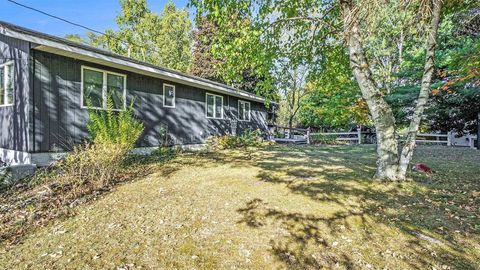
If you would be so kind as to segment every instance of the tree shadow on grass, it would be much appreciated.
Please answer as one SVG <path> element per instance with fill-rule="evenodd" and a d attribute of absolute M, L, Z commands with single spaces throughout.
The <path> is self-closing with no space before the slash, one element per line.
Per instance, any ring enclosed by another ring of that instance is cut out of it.
<path fill-rule="evenodd" d="M 331 215 L 305 215 L 299 212 L 284 211 L 270 206 L 259 198 L 249 201 L 245 207 L 238 210 L 242 215 L 240 222 L 256 228 L 269 224 L 286 231 L 284 236 L 271 238 L 272 253 L 280 260 L 292 268 L 302 269 L 340 266 L 346 268 L 366 268 L 365 262 L 353 261 L 350 253 L 334 249 L 324 240 L 339 236 L 338 226 L 342 226 L 363 239 L 367 245 L 372 240 L 369 230 L 375 231 L 377 224 L 400 230 L 406 239 L 407 250 L 403 251 L 407 256 L 401 260 L 412 268 L 423 269 L 435 266 L 444 266 L 462 269 L 476 269 L 479 265 L 479 261 L 467 255 L 468 249 L 452 235 L 459 231 L 473 235 L 479 235 L 475 225 L 479 218 L 461 218 L 472 214 L 462 209 L 456 209 L 456 218 L 448 218 L 452 200 L 465 201 L 455 194 L 449 197 L 449 202 L 443 198 L 445 192 L 444 187 L 422 182 L 398 183 L 381 183 L 370 180 L 376 168 L 372 164 L 375 159 L 371 149 L 360 149 L 338 148 L 336 152 L 328 151 L 314 152 L 311 147 L 296 148 L 289 152 L 273 150 L 265 153 L 266 159 L 256 161 L 256 165 L 263 170 L 258 175 L 259 181 L 283 185 L 294 194 L 303 195 L 316 202 L 338 205 L 341 209 Z M 355 228 L 351 227 L 348 221 L 356 217 Z M 358 235 L 357 228 L 365 228 L 364 234 Z M 377 234 L 375 242 L 379 242 Z"/>
<path fill-rule="evenodd" d="M 347 268 L 353 268 L 353 262 L 349 255 L 345 253 L 339 254 L 332 251 L 332 247 L 325 238 L 323 230 L 319 228 L 319 223 L 325 224 L 328 227 L 333 227 L 349 216 L 355 216 L 362 217 L 363 213 L 357 213 L 351 212 L 338 214 L 328 218 L 298 213 L 289 213 L 270 207 L 262 199 L 253 199 L 247 203 L 246 207 L 238 210 L 244 217 L 238 222 L 257 228 L 264 226 L 268 223 L 274 223 L 280 226 L 286 231 L 285 236 L 271 239 L 272 253 L 290 268 L 301 269 L 317 269 L 339 265 L 347 266 Z M 316 251 L 311 249 L 312 245 L 316 247 Z"/>

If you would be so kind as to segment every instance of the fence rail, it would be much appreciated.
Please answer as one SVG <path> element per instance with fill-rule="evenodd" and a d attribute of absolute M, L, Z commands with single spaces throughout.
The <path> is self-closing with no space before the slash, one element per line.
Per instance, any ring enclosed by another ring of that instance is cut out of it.
<path fill-rule="evenodd" d="M 339 141 L 346 141 L 346 142 L 359 144 L 366 143 L 376 143 L 375 133 L 369 132 L 363 132 L 359 130 L 355 132 L 318 132 L 312 133 L 308 127 L 308 129 L 277 127 L 279 129 L 283 130 L 286 138 L 278 138 L 276 139 L 287 141 L 290 139 L 295 140 L 299 140 L 303 139 L 305 143 L 310 144 L 314 136 L 329 136 L 336 137 L 332 140 Z M 446 134 L 438 133 L 417 133 L 416 143 L 421 143 L 444 144 L 448 146 L 459 146 L 454 140 L 454 135 L 450 132 Z M 477 135 L 465 135 L 466 143 L 464 141 L 460 146 L 467 146 L 474 149 L 474 142 L 477 138 Z M 399 139 L 403 141 L 406 139 L 404 138 Z"/>
<path fill-rule="evenodd" d="M 359 144 L 363 143 L 362 142 L 362 134 L 367 134 L 360 131 L 357 132 L 337 132 L 327 133 L 323 132 L 317 133 L 310 133 L 311 136 L 336 136 L 338 137 L 333 140 L 339 141 L 343 141 L 356 142 Z M 345 136 L 349 136 L 348 137 L 344 137 Z M 343 137 L 339 137 L 342 136 L 344 136 Z"/>
<path fill-rule="evenodd" d="M 447 146 L 451 146 L 451 133 L 446 134 L 428 133 L 418 133 L 417 136 L 416 142 L 430 143 L 446 144 Z M 446 140 L 442 140 L 439 138 L 446 138 Z M 419 137 L 423 137 L 425 139 L 419 139 Z M 433 137 L 435 140 L 430 139 Z"/>
<path fill-rule="evenodd" d="M 449 132 L 449 133 L 445 134 L 433 133 L 417 133 L 416 143 L 423 143 L 444 144 L 448 146 L 456 145 L 452 143 L 453 134 Z M 325 132 L 320 133 L 310 133 L 311 136 L 337 136 L 334 140 L 341 141 L 357 142 L 358 144 L 362 144 L 362 140 L 364 135 L 372 133 L 358 132 L 331 132 L 333 133 Z M 474 142 L 478 136 L 473 135 L 469 135 L 465 137 L 467 141 L 467 146 L 474 149 Z M 343 136 L 350 136 L 348 137 L 341 137 Z M 404 141 L 406 139 L 400 139 Z"/>

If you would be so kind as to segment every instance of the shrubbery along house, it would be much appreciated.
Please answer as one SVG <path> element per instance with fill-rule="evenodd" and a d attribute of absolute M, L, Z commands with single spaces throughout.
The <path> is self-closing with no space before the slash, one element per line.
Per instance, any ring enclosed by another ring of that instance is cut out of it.
<path fill-rule="evenodd" d="M 82 143 L 88 136 L 87 124 L 89 107 L 104 111 L 110 98 L 114 110 L 123 110 L 133 102 L 134 114 L 145 124 L 145 130 L 138 142 L 138 147 L 154 147 L 160 144 L 167 133 L 170 143 L 178 145 L 195 145 L 204 143 L 207 138 L 213 135 L 240 134 L 247 129 L 259 129 L 264 132 L 268 131 L 267 123 L 268 113 L 264 98 L 253 94 L 235 89 L 226 85 L 161 67 L 156 66 L 106 51 L 45 34 L 0 21 L 0 160 L 10 164 L 19 164 L 26 163 L 43 165 L 58 152 L 66 152 L 75 144 Z"/>

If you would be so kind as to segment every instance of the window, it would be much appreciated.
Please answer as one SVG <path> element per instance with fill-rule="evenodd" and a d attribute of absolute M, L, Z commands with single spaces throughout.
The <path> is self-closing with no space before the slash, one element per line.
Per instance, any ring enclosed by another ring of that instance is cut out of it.
<path fill-rule="evenodd" d="M 250 102 L 238 100 L 238 119 L 242 121 L 250 121 Z"/>
<path fill-rule="evenodd" d="M 163 95 L 164 97 L 163 102 L 163 106 L 166 107 L 170 107 L 174 108 L 175 106 L 175 85 L 163 84 Z"/>
<path fill-rule="evenodd" d="M 13 105 L 14 101 L 14 66 L 12 62 L 1 65 L 0 66 L 0 106 L 8 106 Z"/>
<path fill-rule="evenodd" d="M 124 110 L 126 106 L 126 76 L 124 75 L 93 68 L 86 67 L 82 67 L 82 86 L 81 103 L 82 107 L 91 107 L 97 109 L 107 109 L 107 100 L 111 99 L 113 110 Z"/>
<path fill-rule="evenodd" d="M 223 97 L 221 96 L 207 93 L 206 96 L 206 114 L 207 118 L 215 118 L 222 119 L 223 117 Z"/>

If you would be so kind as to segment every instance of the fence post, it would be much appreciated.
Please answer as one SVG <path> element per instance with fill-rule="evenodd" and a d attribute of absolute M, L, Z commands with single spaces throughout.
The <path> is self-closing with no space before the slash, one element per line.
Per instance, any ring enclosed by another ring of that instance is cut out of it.
<path fill-rule="evenodd" d="M 307 130 L 307 144 L 310 144 L 310 127 L 308 127 Z"/>
<path fill-rule="evenodd" d="M 468 136 L 469 140 L 469 147 L 472 149 L 474 149 L 474 140 L 472 135 L 470 135 Z"/>
<path fill-rule="evenodd" d="M 358 142 L 359 145 L 362 144 L 362 137 L 361 139 L 362 133 L 362 126 L 360 125 L 357 130 Z"/>
<path fill-rule="evenodd" d="M 450 130 L 447 134 L 447 146 L 451 146 L 451 136 L 452 134 Z"/>

